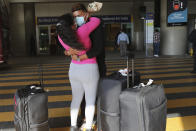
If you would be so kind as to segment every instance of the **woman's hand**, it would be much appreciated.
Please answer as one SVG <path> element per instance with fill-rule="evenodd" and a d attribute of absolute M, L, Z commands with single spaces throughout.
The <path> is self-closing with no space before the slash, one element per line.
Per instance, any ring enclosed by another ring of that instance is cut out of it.
<path fill-rule="evenodd" d="M 72 48 L 68 49 L 70 50 L 64 51 L 64 54 L 68 56 L 73 55 L 77 55 L 81 52 L 80 51 Z"/>
<path fill-rule="evenodd" d="M 71 55 L 72 60 L 78 60 L 78 56 L 76 55 Z"/>
<path fill-rule="evenodd" d="M 71 48 L 69 50 L 70 55 L 78 55 L 80 52 L 81 51 Z"/>
<path fill-rule="evenodd" d="M 66 51 L 65 49 L 64 53 L 65 55 L 70 56 L 69 51 Z"/>

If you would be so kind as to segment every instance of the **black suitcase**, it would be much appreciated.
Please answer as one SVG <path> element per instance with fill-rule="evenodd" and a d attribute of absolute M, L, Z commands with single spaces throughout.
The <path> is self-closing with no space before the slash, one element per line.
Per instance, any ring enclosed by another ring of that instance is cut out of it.
<path fill-rule="evenodd" d="M 48 116 L 48 98 L 47 94 L 44 90 L 42 86 L 42 82 L 40 82 L 40 85 L 35 85 L 37 84 L 31 85 L 29 85 L 23 88 L 17 90 L 14 96 L 14 109 L 15 113 L 14 118 L 14 123 L 16 131 L 49 131 Z"/>
<path fill-rule="evenodd" d="M 101 79 L 99 85 L 98 90 L 99 88 L 98 99 L 98 110 L 97 114 L 98 120 L 98 131 L 119 131 L 120 129 L 120 112 L 119 97 L 122 90 L 126 89 L 129 84 L 129 79 L 130 79 L 134 82 L 130 82 L 133 85 L 138 84 L 140 81 L 140 75 L 137 71 L 137 73 L 134 72 L 134 63 L 133 56 L 131 56 L 132 58 L 132 66 L 131 77 L 128 72 L 127 78 L 126 76 L 122 76 L 119 72 L 115 72 L 105 78 Z M 127 67 L 129 71 L 129 57 L 127 57 Z M 133 75 L 134 75 L 136 79 L 134 79 Z"/>

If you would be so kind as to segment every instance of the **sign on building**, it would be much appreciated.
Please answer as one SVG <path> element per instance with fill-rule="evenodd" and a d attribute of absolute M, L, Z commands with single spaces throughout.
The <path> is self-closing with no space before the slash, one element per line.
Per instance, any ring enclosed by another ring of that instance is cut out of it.
<path fill-rule="evenodd" d="M 170 26 L 181 26 L 186 24 L 187 22 L 187 0 L 167 0 L 167 25 Z"/>

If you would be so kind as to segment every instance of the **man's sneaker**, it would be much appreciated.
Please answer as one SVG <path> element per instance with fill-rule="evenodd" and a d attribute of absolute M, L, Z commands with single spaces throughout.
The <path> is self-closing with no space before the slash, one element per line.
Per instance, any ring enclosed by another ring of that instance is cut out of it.
<path fill-rule="evenodd" d="M 160 56 L 156 54 L 153 56 L 158 57 Z"/>
<path fill-rule="evenodd" d="M 79 131 L 78 127 L 76 126 L 71 126 L 70 129 L 70 131 Z"/>

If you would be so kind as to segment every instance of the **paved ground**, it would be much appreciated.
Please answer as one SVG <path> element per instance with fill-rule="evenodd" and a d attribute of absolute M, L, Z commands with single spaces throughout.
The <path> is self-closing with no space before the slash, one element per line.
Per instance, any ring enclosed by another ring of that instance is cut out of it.
<path fill-rule="evenodd" d="M 69 58 L 62 56 L 42 56 L 40 57 L 19 57 L 11 58 L 9 62 L 9 68 L 0 68 L 0 131 L 14 131 L 13 118 L 14 114 L 13 105 L 13 95 L 17 89 L 23 87 L 28 84 L 38 82 L 38 66 L 40 62 L 43 67 L 45 88 L 48 92 L 49 112 L 49 120 L 51 131 L 68 131 L 70 122 L 69 115 L 69 107 L 71 99 L 71 90 L 67 74 L 69 66 Z M 141 81 L 145 82 L 151 77 L 158 85 L 163 83 L 168 100 L 167 108 L 168 106 L 167 131 L 195 131 L 196 129 L 196 75 L 189 73 L 192 69 L 192 58 L 188 56 L 176 56 L 174 57 L 162 56 L 159 58 L 145 57 L 144 53 L 136 52 L 135 66 L 136 70 L 141 73 Z M 107 51 L 106 60 L 108 70 L 108 74 L 110 73 L 126 67 L 126 62 L 120 57 L 118 52 L 112 53 Z"/>

